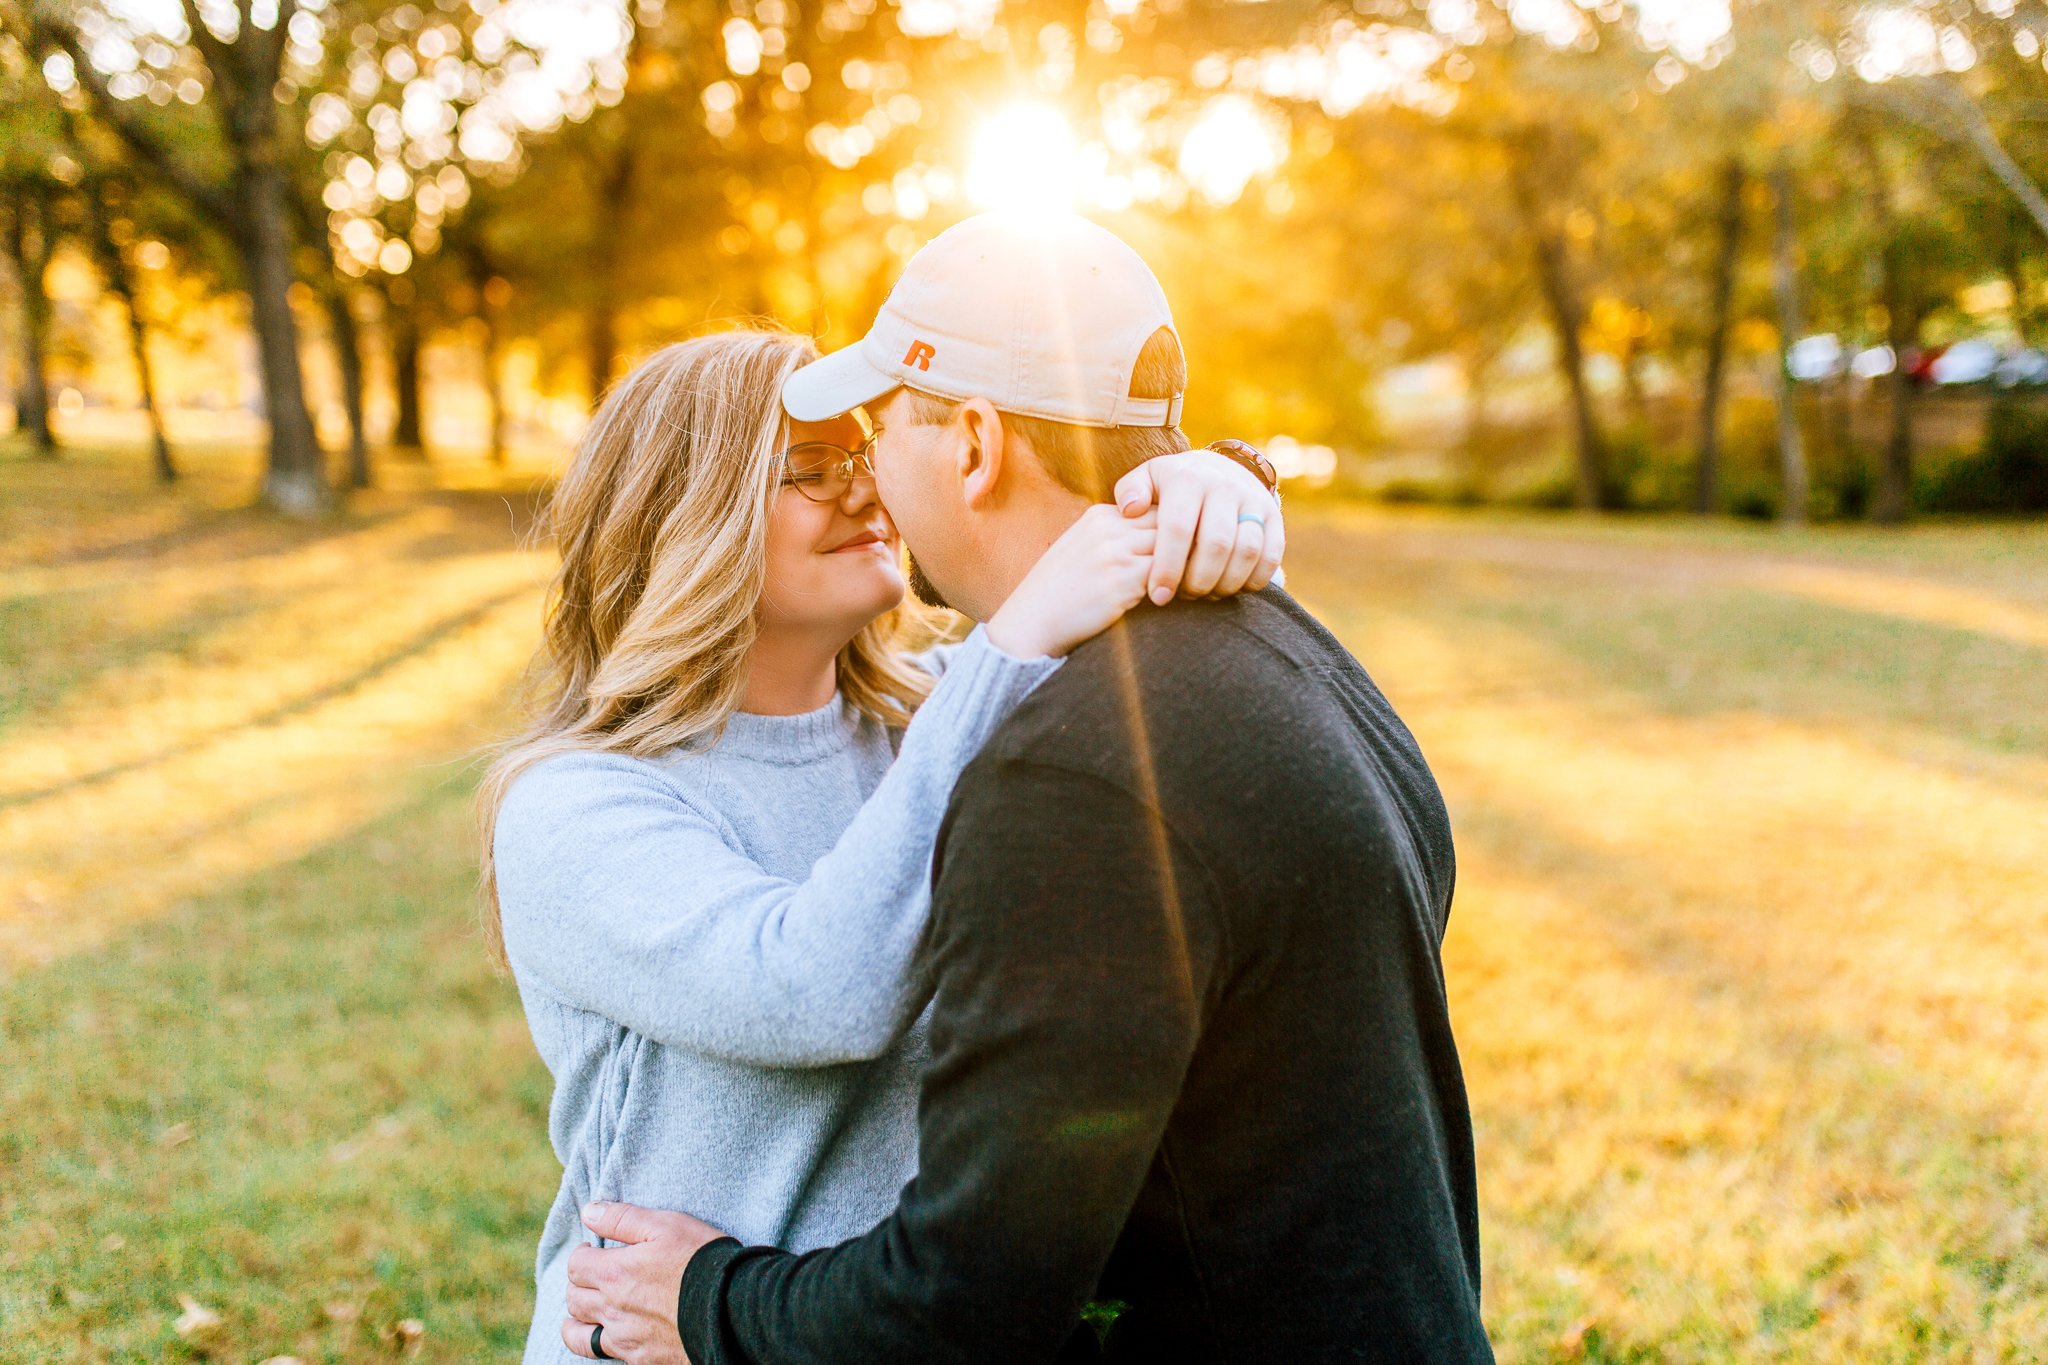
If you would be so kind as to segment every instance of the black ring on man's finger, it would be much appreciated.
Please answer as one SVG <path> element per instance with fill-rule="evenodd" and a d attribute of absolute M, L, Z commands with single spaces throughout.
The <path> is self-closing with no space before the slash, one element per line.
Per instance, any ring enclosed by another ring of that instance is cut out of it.
<path fill-rule="evenodd" d="M 604 1329 L 601 1323 L 592 1328 L 590 1340 L 590 1345 L 593 1356 L 600 1360 L 608 1360 L 615 1359 L 603 1347 L 601 1341 L 601 1335 Z"/>

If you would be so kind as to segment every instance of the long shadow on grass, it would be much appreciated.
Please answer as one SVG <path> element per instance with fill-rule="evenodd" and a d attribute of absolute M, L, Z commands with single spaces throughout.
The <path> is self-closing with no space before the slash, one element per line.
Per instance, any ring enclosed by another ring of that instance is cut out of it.
<path fill-rule="evenodd" d="M 1613 1181 L 1650 1175 L 1674 1198 L 1701 1201 L 1671 1219 L 1740 1245 L 1759 1297 L 1759 1338 L 1717 1326 L 1718 1307 L 1678 1326 L 1671 1340 L 1614 1338 L 1600 1359 L 1817 1359 L 1832 1353 L 1799 1345 L 1804 1327 L 1823 1323 L 1815 1305 L 1850 1286 L 1828 1314 L 1920 1324 L 1925 1358 L 1964 1353 L 1968 1344 L 2026 1328 L 2026 1306 L 2048 1296 L 2048 1266 L 2039 1237 L 2014 1239 L 2012 1209 L 2037 1205 L 2048 1191 L 2048 1148 L 2010 1093 L 1988 1094 L 1929 1063 L 1905 1064 L 1879 1039 L 1805 1007 L 1808 983 L 1793 975 L 1761 979 L 1726 943 L 1751 931 L 1733 903 L 1719 929 L 1663 922 L 1639 894 L 1668 876 L 1656 863 L 1585 846 L 1533 816 L 1471 797 L 1472 782 L 1461 782 L 1456 812 L 1461 853 L 1539 882 L 1567 900 L 1569 932 L 1586 933 L 1642 986 L 1643 1028 L 1668 1034 L 1648 1055 L 1667 1057 L 1665 1075 L 1644 1076 L 1639 1059 L 1572 1075 L 1569 1093 L 1545 1102 L 1489 1094 L 1482 1078 L 1473 1087 L 1481 1187 L 1489 1185 L 1489 1146 L 1505 1143 L 1511 1167 L 1543 1171 L 1552 1142 L 1585 1119 L 1608 1128 L 1610 1165 L 1580 1192 L 1554 1191 L 1539 1209 L 1522 1209 L 1520 1246 L 1554 1246 L 1561 1263 L 1603 1257 L 1607 1276 L 1650 1286 L 1683 1283 L 1689 1259 L 1682 1241 L 1653 1252 L 1605 1253 L 1601 1197 Z M 1672 1052 L 1693 1021 L 1723 1018 L 1738 1012 L 1733 1051 Z M 1665 1128 L 1641 1097 L 1675 1085 L 1677 1105 L 1706 1115 L 1706 1129 L 1695 1138 Z M 1513 1316 L 1524 1319 L 1547 1300 L 1550 1266 L 1523 1264 L 1513 1274 L 1530 1295 Z M 1767 1197 L 1734 1201 L 1751 1212 L 1740 1222 L 1715 1215 L 1721 1180 L 1738 1178 Z M 1485 986 L 1514 1054 L 1512 1013 L 1498 997 L 1518 979 L 1509 960 Z M 1772 1229 L 1777 1220 L 1803 1229 L 1836 1228 L 1790 1256 Z M 1949 1272 L 1974 1281 L 1975 1300 L 1933 1288 Z M 1755 1133 L 1756 1104 L 1784 1108 L 1765 1132 Z M 1536 1358 L 1583 1304 L 1536 1337 Z M 1922 1318 L 1914 1297 L 1939 1293 L 1944 1307 Z M 1602 1013 L 1580 1024 L 1595 1031 L 1627 1026 Z M 1513 915 L 1512 896 L 1496 892 L 1491 916 Z M 1773 1328 L 1773 1303 L 1791 1311 Z"/>
<path fill-rule="evenodd" d="M 190 642 L 275 606 L 277 599 L 260 591 L 235 595 L 217 594 L 203 606 L 150 630 L 124 632 L 91 652 L 92 668 L 75 668 L 76 641 L 71 638 L 69 593 L 0 598 L 0 675 L 0 740 L 13 723 L 56 707 L 65 696 L 98 678 L 159 654 L 179 652 Z M 40 678 L 27 660 L 30 649 L 50 649 L 69 656 L 65 670 L 57 678 Z"/>
<path fill-rule="evenodd" d="M 510 985 L 492 972 L 473 928 L 467 777 L 399 775 L 392 812 L 308 856 L 270 868 L 118 937 L 101 950 L 27 972 L 0 987 L 0 1227 L 0 1321 L 7 1360 L 168 1359 L 189 1354 L 170 1329 L 186 1293 L 227 1318 L 214 1349 L 234 1358 L 366 1359 L 390 1354 L 396 1323 L 421 1319 L 435 1359 L 505 1359 L 516 1355 L 530 1314 L 532 1251 L 559 1173 L 545 1144 L 547 1077 L 531 1053 Z"/>
<path fill-rule="evenodd" d="M 391 496 L 388 501 L 347 506 L 326 520 L 297 523 L 258 507 L 192 508 L 178 525 L 142 536 L 83 546 L 45 561 L 43 568 L 126 562 L 148 568 L 169 557 L 180 563 L 224 563 L 274 554 L 377 528 L 429 506 L 455 511 L 457 525 L 407 543 L 406 558 L 430 559 L 509 547 L 521 541 L 533 524 L 538 495 L 522 487 L 500 489 L 437 489 Z"/>
<path fill-rule="evenodd" d="M 193 512 L 193 522 L 158 534 L 83 549 L 53 564 L 132 563 L 141 579 L 157 568 L 172 572 L 195 565 L 228 563 L 289 553 L 373 530 L 428 506 L 455 511 L 454 526 L 427 531 L 406 541 L 396 557 L 417 563 L 512 548 L 530 532 L 534 511 L 533 498 L 523 493 L 489 490 L 438 490 L 405 497 L 405 501 L 313 525 L 282 522 L 269 513 L 247 508 Z M 0 737 L 18 721 L 58 705 L 66 695 L 100 677 L 157 654 L 178 651 L 187 643 L 277 604 L 278 596 L 253 579 L 244 591 L 213 593 L 202 605 L 152 629 L 123 632 L 84 651 L 77 649 L 66 621 L 76 600 L 105 590 L 88 587 L 0 598 Z M 27 662 L 31 650 L 58 650 L 70 663 L 55 679 L 40 676 Z M 0 800 L 1 808 L 49 793 L 30 793 Z M 91 667 L 75 667 L 79 655 L 91 658 Z M 84 780 L 101 780 L 122 770 L 111 770 Z"/>
<path fill-rule="evenodd" d="M 1375 558 L 1369 539 L 1317 536 L 1296 563 L 1297 584 L 1326 600 L 1429 617 L 1433 626 L 1455 640 L 1458 619 L 1513 629 L 1601 680 L 1668 714 L 1757 713 L 1834 726 L 1913 764 L 1942 763 L 1919 747 L 1907 753 L 1900 730 L 1934 734 L 1981 753 L 2004 758 L 2048 756 L 2048 708 L 2028 701 L 2048 677 L 2048 651 L 1957 627 L 1873 615 L 1726 583 L 1702 583 L 1689 590 L 1583 574 L 1505 573 L 1493 567 L 1494 582 L 1460 564 Z"/>
<path fill-rule="evenodd" d="M 290 700 L 251 715 L 233 725 L 204 730 L 180 742 L 120 763 L 108 765 L 46 786 L 0 795 L 0 812 L 92 786 L 197 752 L 229 735 L 278 724 L 307 713 L 371 683 L 452 636 L 480 622 L 498 608 L 528 595 L 530 590 L 520 586 L 488 596 L 461 611 L 441 619 L 356 670 Z"/>
<path fill-rule="evenodd" d="M 1513 868 L 1567 896 L 1579 922 L 1594 930 L 1636 977 L 1663 984 L 1664 1015 L 1684 1018 L 1688 999 L 1709 1015 L 1739 1000 L 1745 1041 L 1773 1059 L 1821 1060 L 1853 1068 L 1854 1084 L 1831 1097 L 1848 1101 L 1849 1115 L 1837 1114 L 1829 1145 L 1850 1148 L 1862 1134 L 1864 1163 L 1873 1171 L 1887 1172 L 1905 1155 L 1893 1139 L 1900 1132 L 1918 1135 L 1911 1153 L 1943 1188 L 1922 1191 L 1928 1195 L 1986 1194 L 2048 1188 L 2048 1149 L 2014 1097 L 1956 1085 L 1953 1076 L 1929 1072 L 1883 1052 L 1881 1040 L 1809 1013 L 1805 982 L 1758 976 L 1750 957 L 1733 946 L 1761 930 L 1741 923 L 1742 908 L 1730 902 L 1714 929 L 1676 921 L 1645 910 L 1643 889 L 1669 885 L 1671 872 L 1653 860 L 1588 845 L 1527 811 L 1489 800 L 1482 791 L 1492 775 L 1457 772 L 1455 809 L 1460 845 L 1483 847 L 1493 864 Z M 1984 1251 L 1980 1272 L 1991 1277 L 2023 1273 L 2023 1249 L 2013 1254 Z M 1967 1232 L 1996 1242 L 1998 1229 L 1987 1225 Z M 1815 1110 L 1833 1107 L 1826 1096 L 1814 1096 Z M 1953 1153 L 1968 1154 L 1967 1169 L 1958 1169 Z M 1625 1087 L 1625 1076 L 1607 1078 Z"/>

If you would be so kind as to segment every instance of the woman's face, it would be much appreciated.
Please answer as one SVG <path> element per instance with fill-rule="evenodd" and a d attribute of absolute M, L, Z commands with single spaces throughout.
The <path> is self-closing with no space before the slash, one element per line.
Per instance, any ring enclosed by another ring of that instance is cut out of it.
<path fill-rule="evenodd" d="M 897 532 L 879 502 L 872 476 L 856 477 L 841 497 L 827 502 L 815 502 L 795 486 L 784 483 L 775 496 L 767 525 L 767 571 L 760 611 L 763 627 L 838 637 L 841 644 L 901 601 L 904 591 Z M 851 451 L 866 438 L 858 421 L 850 415 L 819 423 L 790 422 L 787 445 L 822 441 Z"/>

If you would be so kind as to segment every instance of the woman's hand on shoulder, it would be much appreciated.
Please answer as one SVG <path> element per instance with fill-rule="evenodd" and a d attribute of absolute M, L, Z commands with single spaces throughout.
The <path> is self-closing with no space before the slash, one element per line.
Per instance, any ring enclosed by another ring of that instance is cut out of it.
<path fill-rule="evenodd" d="M 985 626 L 988 641 L 1014 658 L 1062 657 L 1073 647 L 1106 629 L 1145 597 L 1154 560 L 1157 519 L 1150 511 L 1128 517 L 1114 505 L 1092 505 L 1053 543 Z"/>
<path fill-rule="evenodd" d="M 1146 595 L 1162 606 L 1174 597 L 1225 597 L 1266 587 L 1280 566 L 1285 546 L 1285 530 L 1278 499 L 1255 474 L 1231 458 L 1210 450 L 1197 450 L 1156 457 L 1127 474 L 1115 487 L 1116 504 L 1134 521 L 1152 512 L 1158 528 Z"/>
<path fill-rule="evenodd" d="M 991 644 L 1015 657 L 1061 656 L 1108 627 L 1143 600 L 1164 604 L 1175 596 L 1222 597 L 1267 586 L 1279 566 L 1286 539 L 1277 500 L 1254 473 L 1226 456 L 1203 449 L 1153 458 L 1125 477 L 1116 487 L 1117 505 L 1093 505 L 1055 541 L 985 627 Z"/>

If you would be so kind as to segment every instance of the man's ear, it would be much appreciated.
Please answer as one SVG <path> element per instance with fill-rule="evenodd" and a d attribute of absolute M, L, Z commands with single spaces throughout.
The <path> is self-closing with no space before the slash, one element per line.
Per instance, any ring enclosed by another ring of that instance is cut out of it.
<path fill-rule="evenodd" d="M 999 495 L 1008 462 L 1015 453 L 998 411 L 986 398 L 975 398 L 964 401 L 956 411 L 954 419 L 959 438 L 958 456 L 962 493 L 969 507 L 984 511 Z"/>

